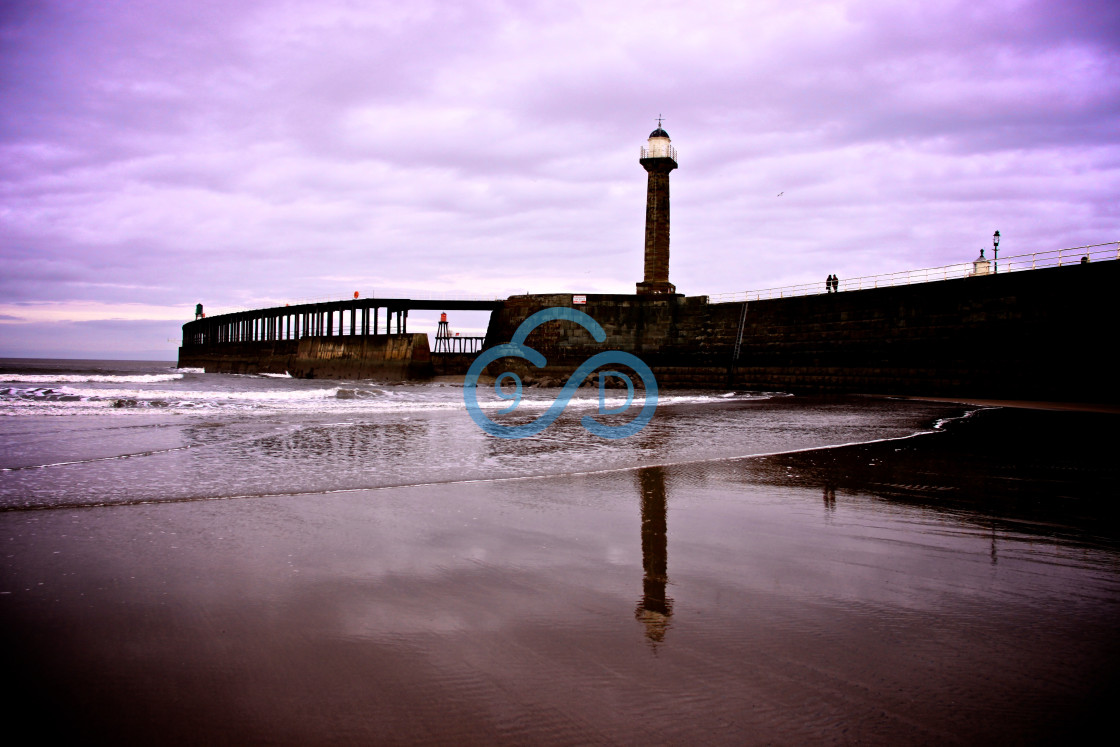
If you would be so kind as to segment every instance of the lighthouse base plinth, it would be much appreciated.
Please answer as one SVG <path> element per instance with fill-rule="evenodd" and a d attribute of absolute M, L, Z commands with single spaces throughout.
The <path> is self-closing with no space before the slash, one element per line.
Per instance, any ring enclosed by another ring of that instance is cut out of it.
<path fill-rule="evenodd" d="M 678 293 L 674 284 L 667 282 L 640 282 L 636 284 L 636 291 L 637 295 L 674 294 Z"/>

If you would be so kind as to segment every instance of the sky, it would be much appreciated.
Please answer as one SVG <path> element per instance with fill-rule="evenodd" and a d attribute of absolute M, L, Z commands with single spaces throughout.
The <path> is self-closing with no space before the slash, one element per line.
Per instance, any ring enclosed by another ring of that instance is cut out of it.
<path fill-rule="evenodd" d="M 478 1 L 0 0 L 0 357 L 172 359 L 197 302 L 209 313 L 349 297 L 501 297 L 524 292 L 631 293 L 642 278 L 646 176 L 638 152 L 661 115 L 679 155 L 671 180 L 672 232 L 670 279 L 686 295 L 709 295 L 967 262 L 1001 232 L 1000 257 L 1120 240 L 1120 3 L 1110 0 L 755 1 L 751 2 Z M 453 330 L 480 335 L 484 317 L 451 314 Z M 434 331 L 438 313 L 412 313 L 409 331 Z"/>

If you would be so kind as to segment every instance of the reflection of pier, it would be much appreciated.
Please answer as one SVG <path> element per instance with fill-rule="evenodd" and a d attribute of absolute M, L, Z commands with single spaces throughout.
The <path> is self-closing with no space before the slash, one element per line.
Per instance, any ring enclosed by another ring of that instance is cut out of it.
<path fill-rule="evenodd" d="M 663 641 L 672 613 L 673 601 L 666 596 L 667 577 L 667 509 L 665 479 L 665 469 L 661 467 L 646 467 L 637 472 L 641 496 L 641 535 L 643 559 L 643 595 L 635 611 L 635 617 L 645 625 L 647 638 L 652 642 L 657 643 Z"/>

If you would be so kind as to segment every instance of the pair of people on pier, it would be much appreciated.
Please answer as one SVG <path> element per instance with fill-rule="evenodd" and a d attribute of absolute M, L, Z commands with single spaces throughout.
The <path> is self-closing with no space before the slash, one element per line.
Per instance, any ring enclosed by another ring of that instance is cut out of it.
<path fill-rule="evenodd" d="M 839 281 L 837 276 L 831 273 L 826 280 L 826 291 L 829 293 L 838 292 L 838 285 Z"/>

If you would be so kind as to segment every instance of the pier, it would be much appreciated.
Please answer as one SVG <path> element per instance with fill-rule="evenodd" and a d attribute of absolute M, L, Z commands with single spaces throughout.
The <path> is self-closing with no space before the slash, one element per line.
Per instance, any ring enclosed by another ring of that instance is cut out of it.
<path fill-rule="evenodd" d="M 204 317 L 185 324 L 178 365 L 219 373 L 286 373 L 303 378 L 411 380 L 464 373 L 482 348 L 508 342 L 519 325 L 536 311 L 557 306 L 583 310 L 601 325 L 608 339 L 601 344 L 576 325 L 549 325 L 533 332 L 527 343 L 548 359 L 542 370 L 514 358 L 504 362 L 528 384 L 559 385 L 584 361 L 607 347 L 635 354 L 652 369 L 660 386 L 668 388 L 722 388 L 815 393 L 855 392 L 1061 401 L 1079 399 L 1112 403 L 1120 396 L 1107 377 L 1115 293 L 1120 281 L 1120 244 L 1108 243 L 1007 257 L 923 270 L 841 279 L 833 293 L 822 282 L 717 296 L 691 296 L 669 293 L 625 294 L 529 294 L 494 300 L 356 299 L 293 305 Z M 408 313 L 417 309 L 490 311 L 487 337 L 458 337 L 442 322 L 430 349 L 428 333 L 408 332 Z"/>
<path fill-rule="evenodd" d="M 284 306 L 238 312 L 200 318 L 183 326 L 183 346 L 208 346 L 213 344 L 289 341 L 312 337 L 350 337 L 383 334 L 408 334 L 407 326 L 409 310 L 432 310 L 437 311 L 458 310 L 491 311 L 501 307 L 502 300 L 444 300 L 389 298 L 354 299 Z"/>
<path fill-rule="evenodd" d="M 371 379 L 423 379 L 456 367 L 463 367 L 482 346 L 482 338 L 454 338 L 463 342 L 450 344 L 433 357 L 427 334 L 408 332 L 408 314 L 415 310 L 460 310 L 493 312 L 504 304 L 497 300 L 456 299 L 359 298 L 282 306 L 203 317 L 184 324 L 178 366 L 203 368 L 207 373 L 287 373 L 296 378 Z"/>

